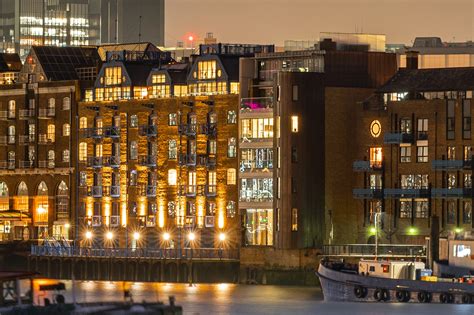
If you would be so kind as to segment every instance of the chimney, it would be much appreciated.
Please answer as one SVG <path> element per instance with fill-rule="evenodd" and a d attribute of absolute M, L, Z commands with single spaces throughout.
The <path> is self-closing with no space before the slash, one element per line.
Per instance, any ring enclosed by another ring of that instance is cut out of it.
<path fill-rule="evenodd" d="M 406 69 L 410 69 L 413 70 L 418 69 L 418 58 L 419 52 L 417 51 L 407 51 L 406 54 Z"/>

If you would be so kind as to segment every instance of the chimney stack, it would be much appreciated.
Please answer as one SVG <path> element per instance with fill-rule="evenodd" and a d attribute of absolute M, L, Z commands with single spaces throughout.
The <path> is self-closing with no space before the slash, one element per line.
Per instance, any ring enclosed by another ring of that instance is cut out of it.
<path fill-rule="evenodd" d="M 406 54 L 406 69 L 410 69 L 413 70 L 418 69 L 418 60 L 419 52 L 417 51 L 407 51 Z"/>

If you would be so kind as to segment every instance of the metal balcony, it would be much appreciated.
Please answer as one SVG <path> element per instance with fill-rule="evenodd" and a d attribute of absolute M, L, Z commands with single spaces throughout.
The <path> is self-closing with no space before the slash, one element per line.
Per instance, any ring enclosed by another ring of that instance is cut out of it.
<path fill-rule="evenodd" d="M 472 165 L 472 160 L 435 160 L 433 161 L 432 162 L 432 169 L 435 170 L 442 170 L 440 171 L 447 170 L 454 170 L 471 169 Z"/>
<path fill-rule="evenodd" d="M 120 216 L 116 215 L 112 215 L 111 217 L 110 215 L 110 220 L 109 225 L 112 227 L 116 227 L 120 225 Z"/>
<path fill-rule="evenodd" d="M 92 216 L 91 225 L 94 227 L 98 227 L 102 226 L 102 216 L 97 215 L 93 215 L 95 216 Z"/>
<path fill-rule="evenodd" d="M 26 109 L 22 109 L 24 110 L 19 110 L 19 119 L 25 120 L 26 119 L 32 118 L 35 115 L 34 110 Z"/>
<path fill-rule="evenodd" d="M 43 145 L 51 145 L 55 143 L 53 142 L 51 138 L 50 140 L 46 134 L 40 134 L 38 137 L 38 144 Z"/>
<path fill-rule="evenodd" d="M 104 166 L 103 162 L 103 158 L 102 157 L 88 156 L 87 159 L 87 166 L 90 167 L 96 168 L 100 168 Z"/>
<path fill-rule="evenodd" d="M 7 136 L 0 136 L 0 145 L 7 145 Z"/>
<path fill-rule="evenodd" d="M 153 155 L 146 155 L 142 156 L 139 156 L 138 162 L 139 164 L 140 165 L 148 167 L 156 167 L 157 165 L 157 157 Z"/>
<path fill-rule="evenodd" d="M 217 194 L 217 185 L 205 185 L 205 195 L 208 197 L 215 197 Z"/>
<path fill-rule="evenodd" d="M 203 155 L 199 155 L 197 159 L 197 164 L 201 166 L 213 167 L 216 166 L 216 157 L 214 156 Z"/>
<path fill-rule="evenodd" d="M 200 126 L 201 131 L 200 129 L 201 134 L 208 135 L 206 136 L 212 137 L 216 137 L 217 135 L 217 123 L 208 123 Z"/>
<path fill-rule="evenodd" d="M 404 198 L 429 198 L 431 194 L 430 193 L 430 189 L 426 188 L 419 189 L 411 188 L 405 188 L 407 189 L 399 188 L 388 188 L 384 189 L 384 197 L 389 198 L 397 199 Z"/>
<path fill-rule="evenodd" d="M 361 161 L 354 161 L 353 164 L 353 170 L 357 172 L 377 171 L 382 170 L 383 168 L 383 163 L 381 162 Z"/>
<path fill-rule="evenodd" d="M 197 126 L 196 124 L 180 124 L 178 127 L 178 132 L 183 135 L 190 136 L 196 136 Z"/>
<path fill-rule="evenodd" d="M 240 107 L 241 111 L 257 111 L 272 110 L 273 106 L 273 97 L 255 97 L 253 98 L 242 98 L 240 103 Z"/>
<path fill-rule="evenodd" d="M 195 166 L 197 162 L 197 155 L 195 154 L 180 154 L 179 157 L 179 163 L 180 165 Z"/>
<path fill-rule="evenodd" d="M 35 139 L 34 135 L 19 135 L 19 144 L 22 145 L 34 144 L 35 143 Z"/>
<path fill-rule="evenodd" d="M 120 197 L 120 186 L 116 185 L 112 186 L 109 187 L 110 195 L 110 196 L 115 198 Z"/>
<path fill-rule="evenodd" d="M 103 187 L 101 186 L 92 186 L 91 189 L 91 193 L 92 197 L 96 198 L 100 198 L 103 197 Z"/>
<path fill-rule="evenodd" d="M 43 119 L 47 119 L 54 118 L 55 116 L 55 108 L 40 108 L 39 111 L 38 118 Z"/>
<path fill-rule="evenodd" d="M 424 131 L 420 131 L 418 132 L 417 133 L 417 140 L 419 141 L 428 140 L 428 133 Z"/>
<path fill-rule="evenodd" d="M 147 185 L 146 188 L 146 196 L 149 197 L 156 197 L 157 187 L 156 185 Z"/>
<path fill-rule="evenodd" d="M 39 161 L 38 162 L 38 167 L 41 168 L 45 168 L 54 169 L 55 165 L 55 164 L 54 160 L 41 160 Z"/>
<path fill-rule="evenodd" d="M 431 189 L 431 197 L 434 198 L 460 198 L 467 197 L 471 198 L 472 194 L 472 189 L 454 188 L 435 188 Z"/>
<path fill-rule="evenodd" d="M 20 159 L 19 164 L 19 168 L 22 169 L 29 169 L 34 168 L 34 161 L 21 161 Z"/>
<path fill-rule="evenodd" d="M 120 136 L 120 128 L 115 126 L 108 126 L 110 127 L 106 127 L 102 128 L 103 137 L 110 138 L 119 138 Z"/>
<path fill-rule="evenodd" d="M 2 111 L 0 111 L 0 120 L 7 120 L 9 118 L 8 115 L 8 111 L 4 110 Z"/>
<path fill-rule="evenodd" d="M 103 162 L 104 162 L 104 166 L 110 167 L 112 168 L 116 168 L 120 167 L 120 156 L 111 156 L 107 157 L 104 157 Z"/>
<path fill-rule="evenodd" d="M 413 143 L 413 134 L 404 133 L 400 132 L 394 132 L 392 133 L 386 133 L 384 136 L 384 143 L 387 144 L 396 144 L 409 143 Z"/>
<path fill-rule="evenodd" d="M 139 135 L 141 136 L 152 137 L 156 137 L 158 133 L 158 129 L 156 125 L 141 125 L 143 126 L 139 126 Z"/>
<path fill-rule="evenodd" d="M 379 188 L 355 188 L 357 189 L 353 189 L 353 197 L 356 199 L 383 199 L 384 193 L 383 194 L 383 189 Z"/>
<path fill-rule="evenodd" d="M 104 132 L 103 128 L 82 128 L 81 127 L 80 132 L 81 137 L 86 138 L 100 139 L 104 137 Z"/>

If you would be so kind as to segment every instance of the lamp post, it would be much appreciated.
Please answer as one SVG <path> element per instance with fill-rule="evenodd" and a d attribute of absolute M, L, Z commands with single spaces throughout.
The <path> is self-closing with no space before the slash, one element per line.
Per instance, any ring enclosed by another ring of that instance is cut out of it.
<path fill-rule="evenodd" d="M 378 221 L 378 216 L 381 215 L 382 215 L 382 213 L 377 212 L 375 213 L 374 214 L 375 237 L 375 260 L 377 260 L 378 256 L 378 225 L 377 227 Z"/>

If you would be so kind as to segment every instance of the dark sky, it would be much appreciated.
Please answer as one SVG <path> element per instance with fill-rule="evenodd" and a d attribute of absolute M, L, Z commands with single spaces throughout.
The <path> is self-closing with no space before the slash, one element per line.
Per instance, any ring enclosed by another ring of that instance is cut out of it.
<path fill-rule="evenodd" d="M 213 32 L 220 42 L 259 43 L 274 43 L 282 46 L 284 39 L 317 39 L 320 31 L 349 32 L 358 32 L 386 34 L 388 43 L 411 43 L 415 36 L 439 36 L 445 41 L 457 41 L 474 40 L 474 0 L 166 0 L 166 17 L 165 36 L 167 45 L 175 45 L 178 40 L 183 40 L 188 33 L 194 33 L 200 37 L 204 37 L 206 32 Z"/>

